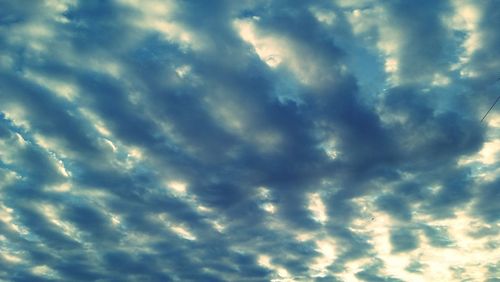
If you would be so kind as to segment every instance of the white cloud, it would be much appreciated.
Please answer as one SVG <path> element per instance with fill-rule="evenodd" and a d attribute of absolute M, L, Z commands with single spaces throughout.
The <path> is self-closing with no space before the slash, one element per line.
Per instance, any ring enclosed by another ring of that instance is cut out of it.
<path fill-rule="evenodd" d="M 187 191 L 187 183 L 182 181 L 178 181 L 174 180 L 175 181 L 169 181 L 167 182 L 167 186 L 168 188 L 173 190 L 176 193 L 185 194 Z"/>
<path fill-rule="evenodd" d="M 325 224 L 326 223 L 328 219 L 326 207 L 321 198 L 320 194 L 316 193 L 313 193 L 309 195 L 309 205 L 308 207 L 312 214 L 313 214 L 313 218 L 317 221 L 323 224 Z"/>

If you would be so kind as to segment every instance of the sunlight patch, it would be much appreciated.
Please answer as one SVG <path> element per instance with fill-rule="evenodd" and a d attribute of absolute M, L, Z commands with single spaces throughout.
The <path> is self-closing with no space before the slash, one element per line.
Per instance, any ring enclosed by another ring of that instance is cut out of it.
<path fill-rule="evenodd" d="M 18 233 L 19 234 L 24 235 L 28 234 L 28 230 L 25 228 L 16 223 L 15 220 L 14 210 L 0 203 L 0 221 L 2 221 L 8 228 L 9 229 Z"/>
<path fill-rule="evenodd" d="M 5 261 L 10 264 L 18 264 L 22 262 L 23 260 L 22 258 L 13 254 L 10 254 L 6 252 L 6 251 L 2 249 L 1 251 L 2 251 L 1 255 L 4 261 Z M 1 239 L 0 242 L 2 241 Z"/>
<path fill-rule="evenodd" d="M 46 277 L 53 277 L 57 276 L 57 275 L 56 271 L 46 265 L 39 265 L 32 268 L 31 271 L 34 275 Z"/>
<path fill-rule="evenodd" d="M 483 145 L 482 149 L 475 155 L 471 157 L 467 157 L 460 160 L 459 164 L 463 165 L 468 164 L 475 162 L 480 163 L 484 165 L 492 165 L 496 163 L 500 160 L 500 138 L 492 141 L 486 142 Z"/>
<path fill-rule="evenodd" d="M 77 86 L 67 81 L 62 81 L 45 75 L 30 71 L 27 71 L 24 73 L 25 77 L 46 88 L 59 97 L 63 98 L 68 101 L 74 101 L 78 96 L 78 91 Z"/>
<path fill-rule="evenodd" d="M 171 225 L 171 229 L 181 237 L 187 240 L 192 241 L 196 240 L 196 237 L 190 232 L 186 229 L 180 226 Z"/>
<path fill-rule="evenodd" d="M 306 44 L 302 44 L 294 39 L 280 34 L 268 34 L 257 27 L 257 21 L 246 20 L 237 20 L 233 22 L 235 28 L 241 38 L 252 46 L 260 59 L 272 69 L 284 66 L 294 75 L 298 82 L 309 87 L 320 88 L 335 82 L 337 78 L 336 74 L 346 72 L 346 67 L 337 62 L 325 61 L 316 51 Z"/>
<path fill-rule="evenodd" d="M 23 24 L 15 26 L 12 29 L 9 37 L 7 37 L 8 40 L 17 45 L 29 47 L 29 51 L 36 54 L 48 51 L 48 42 L 54 39 L 56 33 L 51 25 L 45 22 L 38 19 L 32 21 L 24 22 Z"/>
<path fill-rule="evenodd" d="M 191 67 L 188 65 L 183 65 L 181 66 L 176 68 L 175 71 L 179 78 L 183 78 L 191 72 Z"/>
<path fill-rule="evenodd" d="M 286 50 L 286 43 L 282 39 L 275 37 L 267 36 L 269 37 L 258 37 L 256 29 L 252 21 L 246 20 L 237 20 L 235 23 L 235 27 L 236 27 L 241 38 L 252 45 L 260 59 L 268 65 L 269 67 L 274 68 L 278 66 L 282 63 L 284 55 L 287 51 Z"/>
<path fill-rule="evenodd" d="M 76 0 L 45 0 L 44 3 L 47 6 L 55 11 L 56 11 L 60 13 L 67 11 L 69 5 L 73 5 L 76 4 Z"/>
<path fill-rule="evenodd" d="M 303 242 L 311 240 L 315 237 L 315 235 L 314 233 L 300 232 L 297 235 L 296 233 L 295 239 L 300 242 Z"/>
<path fill-rule="evenodd" d="M 49 158 L 53 163 L 55 167 L 56 171 L 58 171 L 60 175 L 66 178 L 71 177 L 71 173 L 66 167 L 62 159 L 60 158 L 65 158 L 69 155 L 73 156 L 73 152 L 69 150 L 65 150 L 61 144 L 60 139 L 46 136 L 39 134 L 34 134 L 33 138 L 34 138 L 38 145 L 46 151 Z"/>
<path fill-rule="evenodd" d="M 330 138 L 329 140 L 325 142 L 320 146 L 324 151 L 329 158 L 333 160 L 337 159 L 341 156 L 341 152 L 338 147 L 337 142 L 338 141 L 334 138 Z"/>
<path fill-rule="evenodd" d="M 329 26 L 335 24 L 337 20 L 337 16 L 335 12 L 333 11 L 326 10 L 315 6 L 313 6 L 309 8 L 309 9 L 316 19 L 316 20 Z"/>
<path fill-rule="evenodd" d="M 69 182 L 65 182 L 65 183 L 54 185 L 47 186 L 44 190 L 51 192 L 61 193 L 65 193 L 71 191 L 72 186 Z"/>
<path fill-rule="evenodd" d="M 361 271 L 367 266 L 373 263 L 373 259 L 371 258 L 360 258 L 362 259 L 357 259 L 346 262 L 344 266 L 344 270 L 338 274 L 339 278 L 343 279 L 340 281 L 351 282 L 356 282 L 360 280 L 356 277 L 357 273 Z"/>
<path fill-rule="evenodd" d="M 172 220 L 170 216 L 166 213 L 160 213 L 162 214 L 157 214 L 151 215 L 151 219 L 163 225 L 169 229 L 177 235 L 182 238 L 190 241 L 194 241 L 197 240 L 196 236 L 189 230 L 184 226 L 182 224 L 178 224 Z"/>
<path fill-rule="evenodd" d="M 277 206 L 272 202 L 272 198 L 271 191 L 267 188 L 262 186 L 257 188 L 256 196 L 257 200 L 259 203 L 260 208 L 269 213 L 272 214 L 276 213 L 277 209 Z"/>
<path fill-rule="evenodd" d="M 368 197 L 364 198 L 359 198 L 355 201 L 362 213 L 363 218 L 357 218 L 350 227 L 356 233 L 362 234 L 368 237 L 368 241 L 374 250 L 374 255 L 383 263 L 383 267 L 377 270 L 380 275 L 389 276 L 394 276 L 405 281 L 418 281 L 419 277 L 415 274 L 409 273 L 406 270 L 415 251 L 405 252 L 394 252 L 394 246 L 391 245 L 390 239 L 391 229 L 396 227 L 401 228 L 411 228 L 411 225 L 400 225 L 388 215 L 375 209 Z M 371 265 L 376 264 L 376 261 L 365 259 L 361 259 L 348 264 L 350 270 L 343 273 L 341 277 L 355 277 L 356 273 Z"/>
<path fill-rule="evenodd" d="M 269 213 L 273 214 L 275 213 L 277 208 L 276 207 L 276 206 L 271 203 L 266 203 L 262 205 L 261 204 L 262 209 Z"/>
<path fill-rule="evenodd" d="M 251 113 L 245 107 L 242 102 L 238 101 L 236 98 L 224 97 L 228 94 L 225 90 L 222 94 L 215 97 L 205 98 L 204 100 L 210 110 L 210 114 L 224 127 L 231 132 L 238 135 L 245 138 L 250 126 L 249 122 L 251 121 Z"/>
<path fill-rule="evenodd" d="M 328 218 L 327 214 L 326 207 L 323 202 L 319 193 L 313 193 L 309 195 L 309 203 L 308 207 L 311 212 L 312 212 L 313 216 L 314 219 L 322 224 L 324 224 L 327 222 Z"/>
<path fill-rule="evenodd" d="M 434 86 L 445 86 L 450 84 L 451 80 L 448 76 L 439 73 L 435 73 L 433 77 L 432 84 Z"/>
<path fill-rule="evenodd" d="M 490 262 L 498 260 L 500 253 L 499 249 L 490 249 L 487 244 L 491 240 L 500 240 L 500 234 L 485 236 L 473 236 L 475 232 L 486 226 L 474 218 L 469 215 L 470 205 L 462 211 L 457 211 L 455 217 L 446 219 L 435 220 L 430 217 L 423 214 L 416 216 L 416 220 L 424 222 L 432 226 L 445 226 L 455 245 L 445 248 L 433 247 L 426 236 L 421 236 L 419 240 L 423 243 L 417 250 L 419 260 L 426 268 L 424 276 L 427 281 L 453 281 L 456 279 L 454 269 L 461 269 L 462 277 L 475 281 L 487 281 L 488 277 L 487 267 Z"/>
<path fill-rule="evenodd" d="M 11 170 L 7 170 L 2 168 L 0 168 L 0 191 L 1 193 L 1 189 L 7 187 L 11 184 L 15 183 L 15 182 L 20 180 L 23 178 L 16 172 Z M 5 162 L 6 162 L 6 160 L 0 157 L 0 161 Z M 1 146 L 0 149 L 4 149 Z"/>
<path fill-rule="evenodd" d="M 111 76 L 117 79 L 120 79 L 123 73 L 122 72 L 123 67 L 121 66 L 119 62 L 114 62 L 112 61 L 108 58 L 99 58 L 97 59 L 89 60 L 87 63 L 89 68 L 96 72 L 103 73 Z"/>
<path fill-rule="evenodd" d="M 130 147 L 130 149 L 128 151 L 127 157 L 137 161 L 140 160 L 142 160 L 144 157 L 144 153 L 142 149 L 138 147 Z"/>
<path fill-rule="evenodd" d="M 491 112 L 488 116 L 488 118 L 487 122 L 489 127 L 498 128 L 500 128 L 500 113 L 495 113 Z"/>
<path fill-rule="evenodd" d="M 276 282 L 290 282 L 294 281 L 287 269 L 283 267 L 279 266 L 276 265 L 271 262 L 271 257 L 270 257 L 266 255 L 259 255 L 257 261 L 257 263 L 261 266 L 273 271 L 274 273 L 273 277 L 274 276 L 271 280 L 271 281 Z"/>
<path fill-rule="evenodd" d="M 87 119 L 91 125 L 93 125 L 97 132 L 98 132 L 104 136 L 109 137 L 111 136 L 111 132 L 109 128 L 105 125 L 104 121 L 100 119 L 98 115 L 94 113 L 91 109 L 81 108 L 79 108 L 78 111 L 81 115 Z"/>
<path fill-rule="evenodd" d="M 449 24 L 451 28 L 464 30 L 469 33 L 464 43 L 465 51 L 464 57 L 462 62 L 465 63 L 472 54 L 477 50 L 481 48 L 481 35 L 479 32 L 478 27 L 482 16 L 480 11 L 473 1 L 463 0 L 455 0 L 451 1 L 455 9 L 455 13 L 450 20 Z"/>
<path fill-rule="evenodd" d="M 30 123 L 28 119 L 29 114 L 28 113 L 25 108 L 17 104 L 11 103 L 7 104 L 4 104 L 2 108 L 2 112 L 5 115 L 6 119 L 12 121 L 12 123 L 26 131 L 30 131 L 31 129 Z"/>
<path fill-rule="evenodd" d="M 336 244 L 334 240 L 328 239 L 323 239 L 321 240 L 316 240 L 315 242 L 317 247 L 316 250 L 318 252 L 322 255 L 320 258 L 316 258 L 310 266 L 311 270 L 314 272 L 313 276 L 319 277 L 323 277 L 327 275 L 329 271 L 328 267 L 333 263 L 336 258 Z"/>
<path fill-rule="evenodd" d="M 112 152 L 117 152 L 117 148 L 115 144 L 110 140 L 106 138 L 102 138 L 102 139 L 107 146 L 109 146 L 110 149 L 111 147 Z"/>
<path fill-rule="evenodd" d="M 394 58 L 387 58 L 385 62 L 385 68 L 386 72 L 390 73 L 394 73 L 398 71 L 398 61 Z"/>
<path fill-rule="evenodd" d="M 187 192 L 187 183 L 182 181 L 171 181 L 167 182 L 167 187 L 177 193 L 184 194 Z"/>
<path fill-rule="evenodd" d="M 482 48 L 483 35 L 480 29 L 480 23 L 482 16 L 482 14 L 475 1 L 463 0 L 454 0 L 450 2 L 453 6 L 454 12 L 451 16 L 444 18 L 444 21 L 451 30 L 465 32 L 466 36 L 462 43 L 463 51 L 457 64 L 452 67 L 452 69 L 460 69 L 460 75 L 465 78 L 473 78 L 478 76 L 479 74 L 473 67 L 468 65 L 474 53 Z"/>
<path fill-rule="evenodd" d="M 119 216 L 117 215 L 110 214 L 110 219 L 111 223 L 113 226 L 117 226 L 121 224 L 121 221 Z"/>
<path fill-rule="evenodd" d="M 216 220 L 212 220 L 214 221 L 211 221 L 211 223 L 215 230 L 216 230 L 220 233 L 224 232 L 224 229 L 227 227 L 225 226 Z"/>
<path fill-rule="evenodd" d="M 155 31 L 163 35 L 166 40 L 178 43 L 183 50 L 192 49 L 199 49 L 202 45 L 202 41 L 198 39 L 196 35 L 185 26 L 175 20 L 175 13 L 179 8 L 176 2 L 169 0 L 165 1 L 153 0 L 147 2 L 134 0 L 118 0 L 123 4 L 141 12 L 140 16 L 131 19 L 132 23 L 138 27 L 145 30 Z"/>
<path fill-rule="evenodd" d="M 74 227 L 72 223 L 62 220 L 60 216 L 61 211 L 53 205 L 49 204 L 39 204 L 38 208 L 43 215 L 44 215 L 47 220 L 56 226 L 61 230 L 63 234 L 80 242 L 78 229 Z"/>

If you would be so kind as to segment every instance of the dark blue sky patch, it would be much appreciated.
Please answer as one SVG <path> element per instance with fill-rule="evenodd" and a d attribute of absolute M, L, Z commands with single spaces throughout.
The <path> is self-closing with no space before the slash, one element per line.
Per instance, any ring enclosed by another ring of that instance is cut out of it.
<path fill-rule="evenodd" d="M 453 241 L 450 239 L 449 234 L 445 226 L 423 226 L 423 231 L 429 241 L 429 243 L 433 246 L 441 248 L 444 247 L 450 247 L 453 245 Z"/>
<path fill-rule="evenodd" d="M 495 223 L 500 219 L 499 211 L 500 213 L 500 208 L 498 204 L 498 200 L 500 200 L 500 191 L 499 187 L 500 181 L 496 180 L 492 182 L 485 185 L 479 189 L 480 195 L 477 204 L 475 205 L 475 209 L 478 214 L 485 219 L 486 222 Z"/>
<path fill-rule="evenodd" d="M 393 277 L 389 277 L 379 274 L 379 270 L 383 265 L 379 262 L 381 261 L 377 261 L 372 264 L 366 267 L 361 271 L 357 273 L 356 274 L 356 278 L 360 279 L 363 281 L 374 281 L 381 282 L 385 281 L 396 282 L 403 281 L 401 280 Z"/>
<path fill-rule="evenodd" d="M 376 202 L 378 207 L 382 210 L 388 213 L 392 216 L 398 219 L 403 221 L 407 221 L 411 220 L 411 215 L 410 210 L 404 198 L 392 195 L 382 195 L 381 197 L 377 198 Z"/>
<path fill-rule="evenodd" d="M 391 230 L 390 240 L 392 245 L 392 252 L 401 252 L 413 250 L 417 248 L 419 244 L 417 236 L 413 230 L 406 228 L 395 228 Z"/>

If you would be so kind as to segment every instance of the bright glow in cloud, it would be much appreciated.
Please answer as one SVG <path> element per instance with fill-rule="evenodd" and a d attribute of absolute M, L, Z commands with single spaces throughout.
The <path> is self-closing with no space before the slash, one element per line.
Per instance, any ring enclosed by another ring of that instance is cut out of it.
<path fill-rule="evenodd" d="M 335 246 L 333 240 L 318 240 L 315 242 L 317 246 L 317 251 L 322 254 L 322 257 L 317 259 L 311 266 L 312 270 L 317 273 L 316 275 L 320 277 L 325 277 L 328 273 L 328 267 L 335 261 L 336 255 Z"/>
<path fill-rule="evenodd" d="M 283 40 L 278 38 L 274 38 L 270 36 L 266 37 L 259 37 L 257 34 L 256 28 L 252 21 L 246 20 L 244 21 L 236 21 L 235 25 L 242 39 L 248 42 L 255 48 L 255 52 L 257 53 L 261 60 L 265 62 L 269 66 L 273 68 L 279 66 L 287 55 L 286 52 L 288 51 L 286 47 L 286 42 Z"/>
<path fill-rule="evenodd" d="M 314 193 L 309 196 L 309 204 L 308 209 L 312 212 L 314 219 L 323 224 L 328 220 L 326 209 L 326 208 L 319 194 L 318 193 Z"/>
<path fill-rule="evenodd" d="M 171 181 L 167 183 L 168 188 L 169 188 L 178 193 L 185 194 L 187 190 L 187 183 L 180 181 Z"/>
<path fill-rule="evenodd" d="M 182 227 L 178 226 L 173 226 L 170 228 L 180 236 L 184 238 L 184 239 L 191 240 L 196 240 L 196 237 L 189 232 L 189 231 Z"/>

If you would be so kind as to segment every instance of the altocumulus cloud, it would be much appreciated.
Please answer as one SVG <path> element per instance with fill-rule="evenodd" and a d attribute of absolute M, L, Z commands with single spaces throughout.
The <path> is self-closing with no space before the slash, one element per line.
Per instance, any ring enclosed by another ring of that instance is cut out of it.
<path fill-rule="evenodd" d="M 500 3 L 492 0 L 400 1 L 344 0 L 318 1 L 272 0 L 213 1 L 137 0 L 70 0 L 18 1 L 0 0 L 0 281 L 500 281 L 500 112 L 495 108 L 482 123 L 480 119 L 500 92 L 500 84 L 495 82 L 500 73 Z"/>

